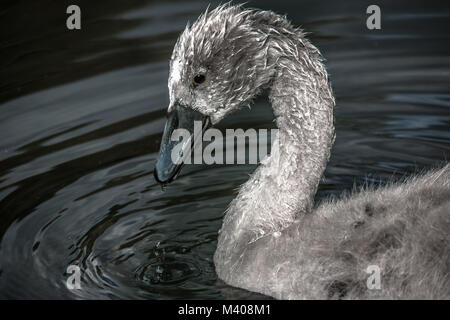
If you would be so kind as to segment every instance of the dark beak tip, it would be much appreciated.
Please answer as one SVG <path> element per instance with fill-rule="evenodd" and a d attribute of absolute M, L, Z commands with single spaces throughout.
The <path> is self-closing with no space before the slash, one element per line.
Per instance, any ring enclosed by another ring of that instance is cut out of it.
<path fill-rule="evenodd" d="M 161 185 L 167 184 L 168 183 L 167 181 L 163 181 L 160 179 L 159 179 L 156 167 L 153 172 L 154 177 L 157 183 Z"/>
<path fill-rule="evenodd" d="M 163 186 L 168 184 L 174 181 L 177 177 L 180 172 L 182 167 L 183 167 L 183 164 L 175 166 L 176 167 L 167 174 L 161 174 L 160 170 L 162 169 L 158 170 L 158 161 L 154 168 L 153 173 L 156 182 Z M 162 178 L 160 177 L 163 176 Z"/>
<path fill-rule="evenodd" d="M 161 173 L 159 169 L 158 171 L 158 167 L 159 166 L 155 165 L 153 172 L 154 177 L 156 182 L 161 185 L 164 185 L 168 184 L 173 181 L 173 175 L 169 176 L 162 174 Z"/>

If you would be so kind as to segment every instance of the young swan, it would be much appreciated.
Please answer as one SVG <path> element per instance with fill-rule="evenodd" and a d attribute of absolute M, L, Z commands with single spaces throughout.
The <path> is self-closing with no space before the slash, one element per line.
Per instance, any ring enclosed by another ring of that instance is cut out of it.
<path fill-rule="evenodd" d="M 286 19 L 272 12 L 243 9 L 239 6 L 224 5 L 203 14 L 193 25 L 186 28 L 176 43 L 170 63 L 168 117 L 155 170 L 155 179 L 161 183 L 171 182 L 178 174 L 182 165 L 171 162 L 171 152 L 175 145 L 169 138 L 175 128 L 184 128 L 193 131 L 193 120 L 202 120 L 204 127 L 217 123 L 233 111 L 249 103 L 263 89 L 267 88 L 279 131 L 274 151 L 255 171 L 228 208 L 219 236 L 214 260 L 218 276 L 229 284 L 282 299 L 325 298 L 427 298 L 450 299 L 450 293 L 450 213 L 450 166 L 379 189 L 366 190 L 338 201 L 331 200 L 313 209 L 313 199 L 329 158 L 334 138 L 333 95 L 319 51 L 307 40 L 301 30 L 293 27 Z"/>

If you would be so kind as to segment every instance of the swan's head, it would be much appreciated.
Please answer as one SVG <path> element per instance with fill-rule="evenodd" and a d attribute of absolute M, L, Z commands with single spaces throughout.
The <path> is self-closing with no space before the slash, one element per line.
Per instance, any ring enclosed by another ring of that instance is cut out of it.
<path fill-rule="evenodd" d="M 170 100 L 168 111 L 168 117 L 155 170 L 155 177 L 158 182 L 167 183 L 173 180 L 181 169 L 182 163 L 173 163 L 172 152 L 178 141 L 171 141 L 171 136 L 175 129 L 186 129 L 193 135 L 194 121 L 201 121 L 204 130 L 210 124 L 216 124 L 229 114 L 243 106 L 248 105 L 261 89 L 271 78 L 270 68 L 267 67 L 267 35 L 257 27 L 265 17 L 257 11 L 243 10 L 238 6 L 225 5 L 201 15 L 192 26 L 188 26 L 180 36 L 174 48 L 170 63 L 170 69 L 168 85 Z M 182 149 L 180 155 L 186 154 L 186 150 Z M 191 144 L 186 143 L 186 149 Z"/>

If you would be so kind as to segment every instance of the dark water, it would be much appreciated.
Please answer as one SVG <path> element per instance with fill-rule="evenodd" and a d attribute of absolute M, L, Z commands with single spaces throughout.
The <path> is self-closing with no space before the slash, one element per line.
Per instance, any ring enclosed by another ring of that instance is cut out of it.
<path fill-rule="evenodd" d="M 259 296 L 240 290 L 233 290 L 217 280 L 212 260 L 218 231 L 225 208 L 254 166 L 185 166 L 180 178 L 163 192 L 154 180 L 152 172 L 164 123 L 168 96 L 167 89 L 168 61 L 175 39 L 184 26 L 206 8 L 207 2 L 77 1 L 82 10 L 82 31 L 68 31 L 65 27 L 67 1 L 2 1 L 1 11 L 0 164 L 0 298 L 250 298 Z M 252 2 L 248 5 L 283 13 L 311 33 L 310 37 L 325 55 L 337 99 L 336 117 L 337 138 L 332 157 L 318 195 L 318 199 L 350 189 L 367 181 L 381 182 L 430 167 L 450 157 L 450 10 L 448 4 L 428 1 L 376 1 L 382 11 L 382 31 L 369 31 L 365 26 L 367 1 L 316 1 L 276 1 Z M 244 110 L 227 119 L 220 127 L 272 127 L 270 106 L 262 97 L 252 111 Z M 80 266 L 82 273 L 81 290 L 66 289 L 66 268 L 72 264 Z"/>

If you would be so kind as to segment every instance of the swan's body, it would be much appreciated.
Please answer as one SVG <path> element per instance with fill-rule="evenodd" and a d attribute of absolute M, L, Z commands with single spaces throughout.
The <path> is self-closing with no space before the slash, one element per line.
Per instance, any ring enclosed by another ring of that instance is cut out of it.
<path fill-rule="evenodd" d="M 261 164 L 240 190 L 228 209 L 220 232 L 214 260 L 218 276 L 231 285 L 283 299 L 318 298 L 450 298 L 450 166 L 401 183 L 376 190 L 368 190 L 339 201 L 329 201 L 314 209 L 313 199 L 329 158 L 334 138 L 333 95 L 319 51 L 306 39 L 302 31 L 293 27 L 286 19 L 271 12 L 240 9 L 236 6 L 222 6 L 202 16 L 180 36 L 172 56 L 169 83 L 170 101 L 169 112 L 171 116 L 166 127 L 165 137 L 170 134 L 174 123 L 181 126 L 186 119 L 199 118 L 207 119 L 213 124 L 217 123 L 229 113 L 250 102 L 262 90 L 267 88 L 279 131 L 276 151 Z M 171 147 L 164 137 L 155 173 L 159 182 L 170 182 L 179 171 L 180 166 L 169 165 L 164 155 Z M 365 283 L 369 275 L 366 271 L 370 265 L 377 265 L 381 271 L 381 289 L 369 290 Z M 200 73 L 205 79 L 200 83 L 193 83 L 192 79 Z"/>

